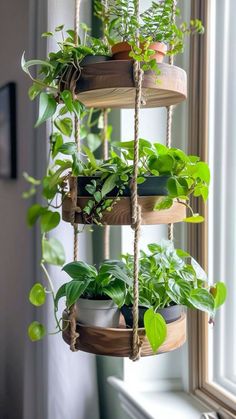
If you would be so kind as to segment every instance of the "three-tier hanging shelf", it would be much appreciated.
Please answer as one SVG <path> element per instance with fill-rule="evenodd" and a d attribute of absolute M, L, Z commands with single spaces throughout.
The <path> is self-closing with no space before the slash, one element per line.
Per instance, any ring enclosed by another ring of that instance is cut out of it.
<path fill-rule="evenodd" d="M 138 274 L 139 240 L 141 225 L 160 224 L 169 224 L 169 238 L 173 238 L 172 223 L 181 222 L 185 216 L 185 207 L 176 201 L 171 208 L 154 212 L 153 207 L 160 198 L 161 193 L 144 194 L 140 193 L 137 183 L 139 155 L 139 130 L 140 108 L 167 107 L 167 147 L 171 145 L 172 106 L 186 100 L 187 80 L 185 71 L 173 65 L 172 59 L 169 64 L 159 64 L 160 73 L 157 77 L 154 71 L 143 71 L 140 62 L 131 60 L 111 60 L 102 62 L 84 64 L 78 77 L 73 76 L 74 90 L 77 99 L 87 107 L 103 108 L 131 108 L 135 109 L 134 122 L 134 169 L 129 191 L 116 204 L 111 211 L 104 212 L 101 222 L 105 229 L 110 225 L 130 225 L 134 231 L 134 278 L 133 329 L 127 329 L 122 321 L 122 316 L 119 328 L 107 328 L 85 325 L 76 320 L 77 316 L 75 306 L 63 313 L 64 325 L 63 339 L 68 343 L 73 351 L 78 350 L 103 355 L 129 357 L 134 361 L 141 356 L 154 355 L 145 335 L 145 328 L 138 328 L 139 281 Z M 70 183 L 70 194 L 64 199 L 62 211 L 64 221 L 72 222 L 75 231 L 74 244 L 74 251 L 75 261 L 77 258 L 77 225 L 90 222 L 83 217 L 83 210 L 90 199 L 75 177 Z M 179 347 L 186 341 L 186 316 L 183 312 L 180 317 L 167 325 L 167 336 L 165 342 L 158 348 L 158 353 L 171 351 Z M 76 0 L 76 8 L 75 30 L 78 34 L 79 4 L 78 0 Z M 76 117 L 77 136 L 76 141 L 79 149 L 79 121 Z M 135 13 L 139 18 L 139 0 L 135 4 Z M 139 35 L 137 30 L 136 38 L 138 46 L 139 40 Z M 70 79 L 66 82 L 70 86 Z"/>

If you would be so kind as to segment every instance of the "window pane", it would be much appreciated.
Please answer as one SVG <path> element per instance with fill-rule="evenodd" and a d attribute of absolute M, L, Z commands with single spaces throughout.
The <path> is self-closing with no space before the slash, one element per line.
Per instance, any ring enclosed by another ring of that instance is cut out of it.
<path fill-rule="evenodd" d="M 208 376 L 209 381 L 222 387 L 236 396 L 236 266 L 236 164 L 236 81 L 234 72 L 236 67 L 236 27 L 235 23 L 236 9 L 236 0 L 216 0 L 211 2 L 210 25 L 211 30 L 210 43 L 210 79 L 209 150 L 209 158 L 212 175 L 212 180 L 209 204 L 209 275 L 211 282 L 225 281 L 228 288 L 228 298 L 226 304 L 217 313 L 215 327 L 209 326 L 209 346 L 208 363 L 209 367 Z"/>

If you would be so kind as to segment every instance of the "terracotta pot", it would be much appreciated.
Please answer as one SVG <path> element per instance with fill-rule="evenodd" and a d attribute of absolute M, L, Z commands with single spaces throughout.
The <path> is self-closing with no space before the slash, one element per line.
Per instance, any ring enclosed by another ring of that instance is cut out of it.
<path fill-rule="evenodd" d="M 132 60 L 132 59 L 129 55 L 129 54 L 131 50 L 131 46 L 126 42 L 121 42 L 112 46 L 112 59 L 117 60 Z M 155 42 L 155 43 L 150 44 L 149 49 L 151 49 L 155 51 L 151 57 L 155 59 L 156 59 L 157 63 L 162 63 L 167 51 L 167 46 L 163 43 L 159 42 Z M 141 44 L 141 48 L 142 46 L 144 44 Z"/>

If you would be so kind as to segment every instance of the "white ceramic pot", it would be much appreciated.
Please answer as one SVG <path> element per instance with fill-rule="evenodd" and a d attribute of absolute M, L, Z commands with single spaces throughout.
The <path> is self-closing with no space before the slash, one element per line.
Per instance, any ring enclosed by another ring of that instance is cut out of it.
<path fill-rule="evenodd" d="M 100 327 L 117 328 L 119 324 L 120 311 L 117 305 L 111 300 L 98 300 L 86 299 L 80 298 L 76 304 L 76 310 L 77 320 L 82 324 Z"/>

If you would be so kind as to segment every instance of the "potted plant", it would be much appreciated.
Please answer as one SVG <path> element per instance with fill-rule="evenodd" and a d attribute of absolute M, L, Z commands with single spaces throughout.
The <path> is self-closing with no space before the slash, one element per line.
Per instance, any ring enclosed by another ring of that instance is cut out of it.
<path fill-rule="evenodd" d="M 29 75 L 33 82 L 29 92 L 30 99 L 35 99 L 41 92 L 45 92 L 50 100 L 50 108 L 52 115 L 55 113 L 57 102 L 60 102 L 61 98 L 60 93 L 67 89 L 74 94 L 75 85 L 80 75 L 82 66 L 92 62 L 94 63 L 110 59 L 110 50 L 106 43 L 102 39 L 91 37 L 89 34 L 90 29 L 85 24 L 81 24 L 83 31 L 83 38 L 78 37 L 78 42 L 75 43 L 75 31 L 70 29 L 64 33 L 64 25 L 57 26 L 54 32 L 44 32 L 41 37 L 52 37 L 61 34 L 61 40 L 56 42 L 59 47 L 58 51 L 49 53 L 46 60 L 33 60 L 25 61 L 24 53 L 22 57 L 22 69 Z M 33 66 L 39 66 L 39 70 L 36 78 L 32 76 L 29 69 Z"/>
<path fill-rule="evenodd" d="M 185 219 L 186 222 L 201 222 L 204 220 L 202 216 L 194 213 L 189 203 L 190 196 L 202 197 L 205 201 L 208 196 L 208 188 L 210 180 L 210 173 L 208 165 L 200 160 L 197 156 L 187 156 L 183 151 L 173 148 L 169 149 L 165 146 L 159 143 L 153 144 L 146 140 L 140 138 L 139 145 L 139 155 L 140 159 L 138 183 L 138 192 L 139 196 L 160 196 L 153 210 L 169 209 L 173 204 L 175 198 L 190 210 L 190 216 Z M 130 182 L 132 178 L 133 168 L 133 141 L 120 142 L 113 143 L 113 147 L 123 154 L 120 156 L 113 150 L 110 157 L 107 161 L 103 162 L 96 160 L 92 152 L 87 147 L 83 147 L 84 152 L 87 154 L 88 162 L 80 162 L 80 172 L 77 179 L 79 196 L 89 197 L 87 204 L 83 209 L 83 218 L 85 223 L 95 223 L 99 224 L 102 218 L 104 211 L 110 211 L 120 198 L 130 196 Z"/>
<path fill-rule="evenodd" d="M 116 60 L 129 60 L 134 59 L 143 62 L 143 70 L 154 70 L 158 75 L 159 71 L 157 63 L 162 62 L 166 54 L 170 54 L 175 55 L 183 51 L 183 44 L 184 36 L 196 33 L 203 33 L 204 29 L 200 20 L 191 20 L 189 25 L 185 22 L 176 25 L 175 21 L 177 16 L 179 19 L 180 10 L 174 6 L 174 0 L 168 0 L 156 2 L 153 1 L 151 7 L 144 11 L 140 17 L 140 21 L 138 21 L 135 15 L 135 1 L 110 0 L 107 9 L 102 2 L 96 2 L 97 6 L 96 9 L 98 17 L 103 21 L 106 28 L 105 34 L 109 42 L 112 46 L 112 58 Z M 139 35 L 139 46 L 137 45 L 136 34 L 137 28 Z"/>
<path fill-rule="evenodd" d="M 125 264 L 121 261 L 117 261 L 107 260 L 101 264 L 98 270 L 93 266 L 82 262 L 73 262 L 64 266 L 63 269 L 69 276 L 73 280 L 68 283 L 63 284 L 58 291 L 55 298 L 55 304 L 57 309 L 59 298 L 66 296 L 66 306 L 68 310 L 76 303 L 77 311 L 77 320 L 82 324 L 101 327 L 118 327 L 119 324 L 120 312 L 119 308 L 124 304 L 126 285 L 131 286 L 132 279 L 126 273 Z"/>
<path fill-rule="evenodd" d="M 179 249 L 175 250 L 172 242 L 164 241 L 160 245 L 156 244 L 148 244 L 149 254 L 141 250 L 141 256 L 139 260 L 139 327 L 145 327 L 147 337 L 154 352 L 156 352 L 158 348 L 164 341 L 166 337 L 166 324 L 177 320 L 181 315 L 182 307 L 187 307 L 191 309 L 196 309 L 208 313 L 212 322 L 216 311 L 225 302 L 227 291 L 224 282 L 218 282 L 212 285 L 208 284 L 206 274 L 196 261 L 187 253 Z M 132 305 L 133 303 L 133 286 L 127 288 L 125 304 L 121 309 L 128 327 L 133 327 Z M 128 254 L 122 257 L 131 276 L 133 271 L 133 256 Z M 191 258 L 191 263 L 187 263 L 185 258 Z"/>

